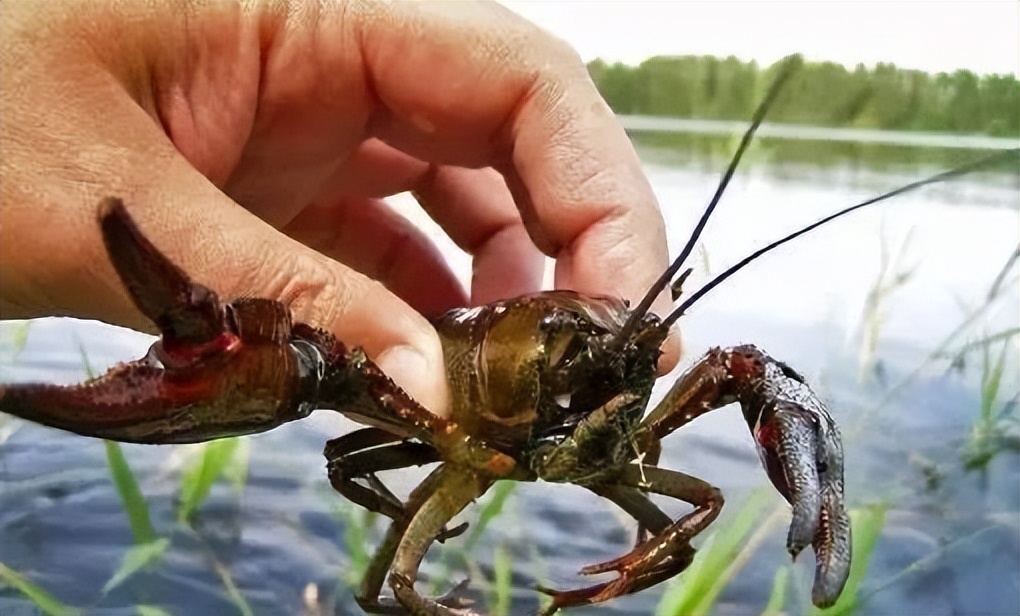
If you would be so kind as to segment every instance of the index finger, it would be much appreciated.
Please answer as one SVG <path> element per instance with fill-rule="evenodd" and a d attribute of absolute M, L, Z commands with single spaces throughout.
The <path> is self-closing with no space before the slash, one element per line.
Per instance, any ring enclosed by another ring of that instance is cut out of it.
<path fill-rule="evenodd" d="M 595 88 L 577 54 L 565 44 L 498 5 L 453 3 L 389 5 L 377 19 L 367 19 L 361 40 L 366 68 L 380 107 L 369 123 L 370 132 L 403 151 L 430 162 L 473 167 L 494 166 L 504 174 L 532 239 L 543 252 L 557 259 L 556 286 L 592 294 L 613 295 L 637 302 L 669 263 L 664 228 L 657 204 L 627 136 Z M 679 348 L 675 335 L 667 345 L 664 365 L 675 363 Z M 662 315 L 669 311 L 669 299 L 662 295 L 652 307 Z"/>

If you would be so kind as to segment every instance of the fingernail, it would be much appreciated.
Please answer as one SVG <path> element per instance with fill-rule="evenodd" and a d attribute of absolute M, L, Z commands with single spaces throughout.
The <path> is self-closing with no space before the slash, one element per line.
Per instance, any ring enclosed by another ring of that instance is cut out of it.
<path fill-rule="evenodd" d="M 435 414 L 443 416 L 447 414 L 445 395 L 445 389 L 435 392 L 435 382 L 442 382 L 442 377 L 437 376 L 435 369 L 430 367 L 430 362 L 417 349 L 407 346 L 395 346 L 382 353 L 376 362 L 380 369 L 424 407 Z"/>

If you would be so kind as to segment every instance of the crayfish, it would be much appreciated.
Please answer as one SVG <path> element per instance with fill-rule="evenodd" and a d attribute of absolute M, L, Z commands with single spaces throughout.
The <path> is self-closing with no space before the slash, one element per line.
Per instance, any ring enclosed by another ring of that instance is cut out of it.
<path fill-rule="evenodd" d="M 709 411 L 738 401 L 770 480 L 793 507 L 786 549 L 794 556 L 811 544 L 817 560 L 812 599 L 818 607 L 834 604 L 847 580 L 851 558 L 850 525 L 843 501 L 843 460 L 839 429 L 822 403 L 795 370 L 751 345 L 711 350 L 680 377 L 659 403 L 647 413 L 660 347 L 673 323 L 698 299 L 753 258 L 831 219 L 903 191 L 897 190 L 841 212 L 763 248 L 714 279 L 663 319 L 648 310 L 655 298 L 669 288 L 676 301 L 689 271 L 679 272 L 779 86 L 780 78 L 767 94 L 711 202 L 685 249 L 635 307 L 615 298 L 593 297 L 561 289 L 448 312 L 433 322 L 442 340 L 453 405 L 450 418 L 434 416 L 398 387 L 360 349 L 350 348 L 327 332 L 293 320 L 285 304 L 252 297 L 224 302 L 169 261 L 143 234 L 120 199 L 108 198 L 99 205 L 98 218 L 109 257 L 137 307 L 157 325 L 162 335 L 144 358 L 115 367 L 104 375 L 76 387 L 35 384 L 0 385 L 1 411 L 82 435 L 135 443 L 189 443 L 265 431 L 305 417 L 315 409 L 331 409 L 368 426 L 330 441 L 325 448 L 330 483 L 349 500 L 391 519 L 390 527 L 369 568 L 357 598 L 367 612 L 447 616 L 473 613 L 456 594 L 435 601 L 414 590 L 418 569 L 431 543 L 455 537 L 464 527 L 447 528 L 448 521 L 500 479 L 577 484 L 613 502 L 639 523 L 639 543 L 624 556 L 581 569 L 584 574 L 613 573 L 612 580 L 568 591 L 542 590 L 553 597 L 548 612 L 637 592 L 680 574 L 694 558 L 691 541 L 716 518 L 724 502 L 719 490 L 701 479 L 657 466 L 661 439 Z M 377 472 L 434 462 L 440 463 L 402 502 L 376 477 Z M 674 520 L 649 499 L 649 492 L 691 503 L 693 510 Z M 907 189 L 951 177 L 988 164 L 987 160 L 910 185 Z M 395 598 L 380 596 L 387 581 Z"/>

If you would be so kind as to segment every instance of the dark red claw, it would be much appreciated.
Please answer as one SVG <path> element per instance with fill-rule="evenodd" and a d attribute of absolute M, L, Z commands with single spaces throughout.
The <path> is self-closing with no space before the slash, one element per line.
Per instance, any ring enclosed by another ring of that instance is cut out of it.
<path fill-rule="evenodd" d="M 289 310 L 278 302 L 254 298 L 221 305 L 214 292 L 192 281 L 145 238 L 119 199 L 109 198 L 100 203 L 99 217 L 103 238 L 113 264 L 138 308 L 159 326 L 162 336 L 145 358 L 114 367 L 103 376 L 83 384 L 65 387 L 40 384 L 17 384 L 0 386 L 0 410 L 38 423 L 88 436 L 138 443 L 188 443 L 264 431 L 305 415 L 314 400 L 302 398 L 305 372 L 293 343 Z"/>
<path fill-rule="evenodd" d="M 144 236 L 120 199 L 109 196 L 100 203 L 98 217 L 106 250 L 116 270 L 137 308 L 159 327 L 170 347 L 173 341 L 179 340 L 195 344 L 211 342 L 224 330 L 224 310 L 215 293 L 202 285 L 194 284 L 186 274 L 168 259 Z"/>
<path fill-rule="evenodd" d="M 175 412 L 214 395 L 212 391 L 213 381 L 199 379 L 188 387 L 168 387 L 161 368 L 142 365 L 122 365 L 113 369 L 101 378 L 82 385 L 60 386 L 41 384 L 9 385 L 0 387 L 0 408 L 4 412 L 48 426 L 74 432 L 81 435 L 131 442 L 159 442 L 161 430 L 154 430 L 154 423 L 170 423 Z"/>

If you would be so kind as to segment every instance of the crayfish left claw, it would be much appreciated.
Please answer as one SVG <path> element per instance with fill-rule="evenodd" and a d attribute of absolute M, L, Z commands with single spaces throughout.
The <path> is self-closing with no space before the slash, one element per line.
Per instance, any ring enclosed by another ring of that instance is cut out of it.
<path fill-rule="evenodd" d="M 144 236 L 119 199 L 108 198 L 99 207 L 99 221 L 109 257 L 137 307 L 159 327 L 161 336 L 144 358 L 115 367 L 106 374 L 81 385 L 7 384 L 0 386 L 0 411 L 79 434 L 127 442 L 156 443 L 188 443 L 262 431 L 307 415 L 311 401 L 302 388 L 319 383 L 312 372 L 321 360 L 312 340 L 298 341 L 293 337 L 289 310 L 278 302 L 261 299 L 221 302 L 212 290 L 192 281 Z"/>
<path fill-rule="evenodd" d="M 832 605 L 840 595 L 848 577 L 851 558 L 851 534 L 849 520 L 843 502 L 843 454 L 839 430 L 826 408 L 794 370 L 751 345 L 728 350 L 728 366 L 735 383 L 735 393 L 756 441 L 761 460 L 771 481 L 792 507 L 792 519 L 787 541 L 787 549 L 794 558 L 810 543 L 816 554 L 816 569 L 812 595 L 813 603 L 821 608 Z"/>

